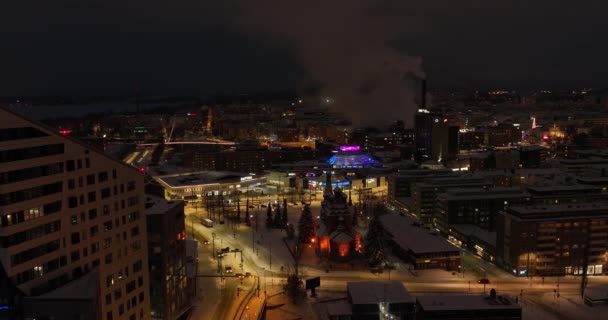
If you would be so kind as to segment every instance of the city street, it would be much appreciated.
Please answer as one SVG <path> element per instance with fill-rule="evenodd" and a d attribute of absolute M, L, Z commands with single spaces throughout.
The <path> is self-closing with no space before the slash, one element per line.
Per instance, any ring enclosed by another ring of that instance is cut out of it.
<path fill-rule="evenodd" d="M 560 298 L 557 298 L 558 280 L 554 277 L 518 278 L 467 252 L 463 252 L 463 266 L 466 273 L 454 273 L 439 269 L 410 271 L 406 264 L 393 257 L 390 258 L 399 264 L 395 270 L 374 274 L 363 268 L 352 270 L 332 270 L 328 273 L 321 265 L 311 249 L 307 248 L 302 258 L 299 270 L 304 278 L 320 276 L 322 280 L 319 292 L 338 293 L 345 292 L 345 283 L 349 281 L 382 280 L 401 280 L 412 295 L 456 293 L 465 294 L 482 294 L 485 287 L 476 281 L 486 277 L 491 283 L 485 286 L 486 293 L 493 288 L 500 294 L 506 294 L 519 298 L 524 308 L 524 315 L 547 319 L 568 319 L 570 310 L 574 314 L 588 313 L 590 320 L 596 315 L 591 308 L 584 306 L 580 297 L 580 277 L 560 277 L 559 284 Z M 244 222 L 237 226 L 230 225 L 228 221 L 224 224 L 215 223 L 212 228 L 205 227 L 199 221 L 208 215 L 203 208 L 186 207 L 188 234 L 194 229 L 199 244 L 199 300 L 192 319 L 233 319 L 241 309 L 243 319 L 252 317 L 243 299 L 250 293 L 257 297 L 254 278 L 244 279 L 243 285 L 238 278 L 226 277 L 223 283 L 219 277 L 204 277 L 209 275 L 218 276 L 217 261 L 210 256 L 213 251 L 213 234 L 215 234 L 215 250 L 226 247 L 243 250 L 243 268 L 240 267 L 240 254 L 229 253 L 222 261 L 223 271 L 226 265 L 231 265 L 235 273 L 249 272 L 260 277 L 260 297 L 264 297 L 264 291 L 275 293 L 282 290 L 281 285 L 287 275 L 287 270 L 293 268 L 293 260 L 282 239 L 285 235 L 285 231 L 274 229 L 268 230 L 265 225 L 266 208 L 250 209 L 252 227 L 247 227 Z M 288 206 L 289 223 L 297 224 L 302 208 L 302 204 Z M 313 218 L 318 216 L 321 202 L 317 200 L 311 203 Z M 608 283 L 608 277 L 591 277 L 588 284 Z M 264 203 L 277 196 L 267 196 L 259 202 Z M 208 245 L 202 245 L 204 240 L 210 241 Z M 206 290 L 206 288 L 217 288 L 222 290 Z M 244 216 L 244 203 L 240 213 Z M 242 290 L 237 297 L 237 287 Z M 304 318 L 315 319 L 310 315 Z M 256 233 L 256 214 L 258 217 Z"/>

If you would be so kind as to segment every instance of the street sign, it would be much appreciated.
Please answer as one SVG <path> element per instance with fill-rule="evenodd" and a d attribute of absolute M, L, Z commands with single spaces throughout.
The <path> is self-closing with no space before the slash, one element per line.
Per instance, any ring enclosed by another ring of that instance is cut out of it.
<path fill-rule="evenodd" d="M 313 289 L 320 286 L 320 277 L 314 277 L 316 278 L 307 279 L 306 282 L 306 289 Z"/>

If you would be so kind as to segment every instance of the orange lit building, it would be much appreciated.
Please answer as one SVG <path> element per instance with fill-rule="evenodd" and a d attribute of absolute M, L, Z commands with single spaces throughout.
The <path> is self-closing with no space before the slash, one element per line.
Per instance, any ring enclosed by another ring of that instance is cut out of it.
<path fill-rule="evenodd" d="M 324 256 L 336 261 L 347 261 L 354 257 L 361 250 L 361 237 L 354 229 L 352 217 L 353 215 L 349 207 L 347 197 L 340 188 L 331 189 L 331 172 L 326 172 L 326 182 L 321 211 L 321 220 L 318 225 L 317 232 L 317 252 L 320 256 Z"/>

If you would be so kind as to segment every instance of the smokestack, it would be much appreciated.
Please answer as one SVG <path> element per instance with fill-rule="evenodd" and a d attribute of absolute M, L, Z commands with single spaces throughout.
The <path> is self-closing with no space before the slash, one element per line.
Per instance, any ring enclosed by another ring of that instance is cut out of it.
<path fill-rule="evenodd" d="M 426 88 L 426 79 L 422 79 L 421 86 L 421 107 L 422 109 L 426 109 L 426 93 L 427 95 Z"/>

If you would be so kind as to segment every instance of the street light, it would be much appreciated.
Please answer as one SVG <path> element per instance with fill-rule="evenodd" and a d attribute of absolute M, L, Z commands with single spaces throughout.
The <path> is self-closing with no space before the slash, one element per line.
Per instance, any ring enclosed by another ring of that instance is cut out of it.
<path fill-rule="evenodd" d="M 213 244 L 213 254 L 215 258 L 215 253 L 216 253 L 215 249 L 215 245 L 216 233 L 214 232 L 212 232 Z"/>

